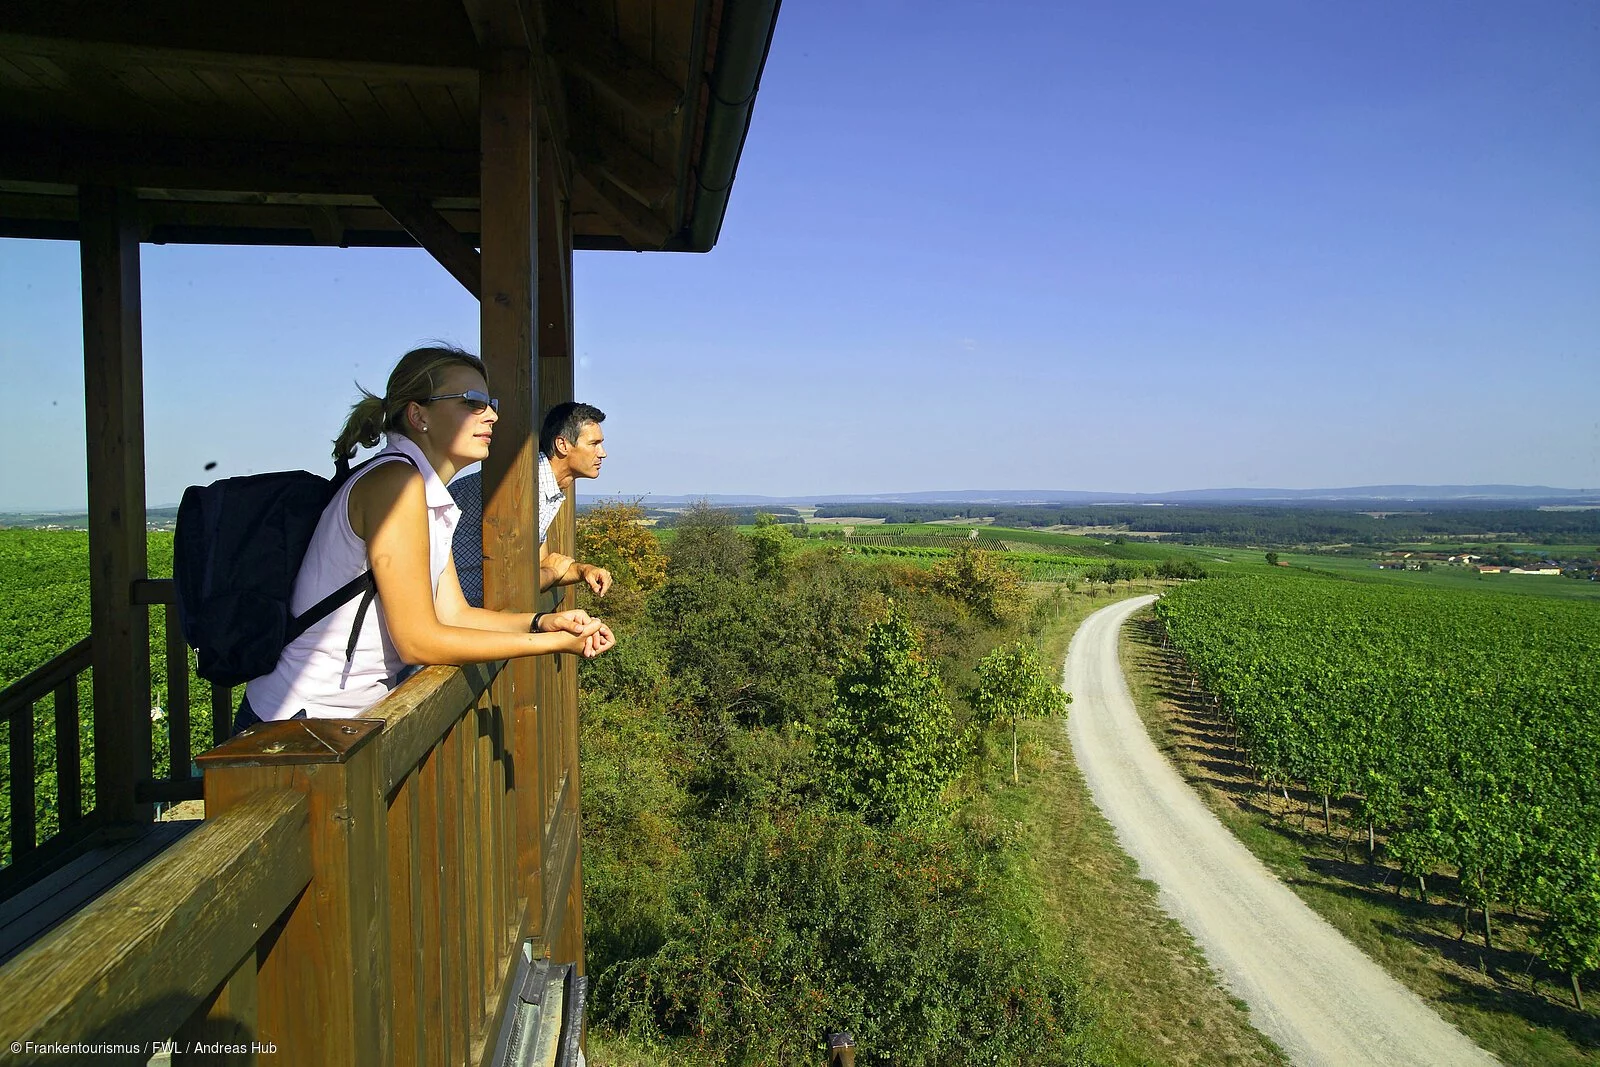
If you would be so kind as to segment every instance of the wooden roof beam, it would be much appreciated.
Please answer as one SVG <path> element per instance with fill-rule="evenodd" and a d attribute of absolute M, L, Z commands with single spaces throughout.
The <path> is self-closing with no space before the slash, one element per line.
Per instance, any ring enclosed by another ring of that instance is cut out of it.
<path fill-rule="evenodd" d="M 553 26 L 551 53 L 562 67 L 590 84 L 598 95 L 628 112 L 630 116 L 651 129 L 665 128 L 683 108 L 687 90 L 653 69 L 647 61 L 635 56 L 606 32 L 569 15 Z"/>
<path fill-rule="evenodd" d="M 406 194 L 377 196 L 378 204 L 475 297 L 481 298 L 481 255 L 470 240 L 463 235 L 424 197 Z"/>
<path fill-rule="evenodd" d="M 516 48 L 534 50 L 540 35 L 537 14 L 530 0 L 462 0 L 480 47 Z"/>
<path fill-rule="evenodd" d="M 84 185 L 107 183 L 127 188 L 293 193 L 366 194 L 375 189 L 406 189 L 434 197 L 477 197 L 479 190 L 479 153 L 475 150 L 380 147 L 353 149 L 348 146 L 173 139 L 103 135 L 64 135 L 47 131 L 0 127 L 0 174 L 9 180 Z"/>
<path fill-rule="evenodd" d="M 398 80 L 453 84 L 472 84 L 477 76 L 470 55 L 440 42 L 429 51 L 414 47 L 390 47 L 387 42 L 363 40 L 360 47 L 342 47 L 333 55 L 316 54 L 313 41 L 298 53 L 273 54 L 230 49 L 243 43 L 226 39 L 186 40 L 180 45 L 103 37 L 91 40 L 72 36 L 0 32 L 0 53 L 35 56 L 59 62 L 80 62 L 111 67 L 191 68 L 268 75 L 346 76 L 383 80 Z"/>
<path fill-rule="evenodd" d="M 671 174 L 589 117 L 577 127 L 581 139 L 573 152 L 581 161 L 592 166 L 620 189 L 648 208 L 660 208 L 676 190 L 676 184 Z"/>
<path fill-rule="evenodd" d="M 576 178 L 579 188 L 586 192 L 594 208 L 635 251 L 656 251 L 662 248 L 672 234 L 671 227 L 657 215 L 637 203 L 591 165 L 578 167 Z"/>

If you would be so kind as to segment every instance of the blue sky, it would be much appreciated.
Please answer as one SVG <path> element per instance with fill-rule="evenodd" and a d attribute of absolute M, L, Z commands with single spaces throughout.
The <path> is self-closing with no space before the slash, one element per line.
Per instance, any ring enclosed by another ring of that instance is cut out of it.
<path fill-rule="evenodd" d="M 720 244 L 709 256 L 579 253 L 576 271 L 578 395 L 606 409 L 610 457 L 596 492 L 801 495 L 983 488 L 1149 491 L 1224 486 L 1318 487 L 1381 483 L 1515 483 L 1600 488 L 1600 5 L 1589 3 L 890 3 L 789 3 L 783 10 Z M 395 357 L 424 338 L 477 346 L 476 304 L 421 251 L 144 247 L 149 498 L 174 503 L 186 484 L 250 470 L 327 466 L 327 443 L 355 395 L 354 380 L 378 389 Z M 82 504 L 83 414 L 76 246 L 0 240 L 0 366 L 15 389 L 0 428 L 0 510 Z"/>

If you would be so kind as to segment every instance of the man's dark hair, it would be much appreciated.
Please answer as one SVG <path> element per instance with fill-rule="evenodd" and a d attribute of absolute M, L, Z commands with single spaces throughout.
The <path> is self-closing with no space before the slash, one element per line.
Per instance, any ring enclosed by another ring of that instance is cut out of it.
<path fill-rule="evenodd" d="M 584 423 L 592 422 L 598 424 L 603 422 L 606 416 L 603 411 L 591 405 L 570 401 L 555 405 L 546 415 L 543 421 L 540 434 L 540 450 L 547 456 L 553 456 L 554 441 L 558 436 L 564 439 L 571 445 L 577 443 Z"/>

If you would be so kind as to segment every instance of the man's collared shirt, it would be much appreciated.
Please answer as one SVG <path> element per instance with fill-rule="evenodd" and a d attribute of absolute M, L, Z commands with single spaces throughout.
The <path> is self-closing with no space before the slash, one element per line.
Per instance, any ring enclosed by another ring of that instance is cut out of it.
<path fill-rule="evenodd" d="M 483 578 L 481 475 L 474 473 L 451 482 L 449 489 L 461 511 L 461 517 L 454 533 L 453 552 L 460 584 L 469 605 L 483 606 Z M 541 452 L 538 461 L 538 487 L 539 541 L 541 545 L 546 541 L 548 529 L 565 498 L 547 457 Z"/>

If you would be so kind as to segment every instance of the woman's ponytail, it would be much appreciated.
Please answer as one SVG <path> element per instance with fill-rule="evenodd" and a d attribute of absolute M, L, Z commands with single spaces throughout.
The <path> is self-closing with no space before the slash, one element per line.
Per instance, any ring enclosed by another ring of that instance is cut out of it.
<path fill-rule="evenodd" d="M 371 447 L 377 444 L 385 429 L 386 415 L 384 399 L 362 389 L 362 399 L 355 404 L 334 444 L 333 457 L 341 466 L 355 455 L 358 447 Z"/>
<path fill-rule="evenodd" d="M 443 371 L 451 366 L 466 366 L 486 377 L 485 367 L 478 358 L 458 348 L 441 344 L 414 349 L 403 356 L 391 373 L 385 397 L 378 397 L 363 388 L 361 400 L 354 406 L 334 444 L 333 456 L 340 469 L 344 469 L 359 447 L 373 447 L 386 431 L 398 430 L 403 433 L 406 407 L 410 403 L 423 401 L 437 391 L 437 384 Z"/>

